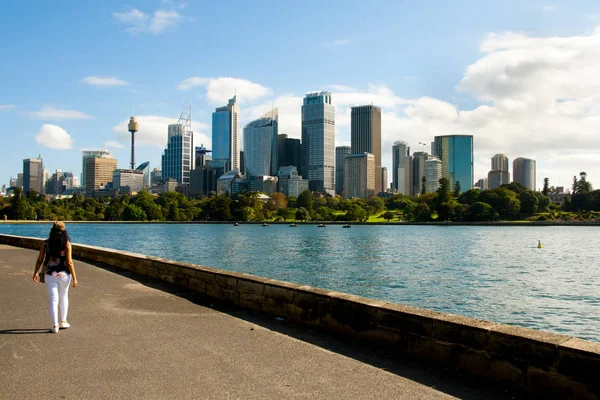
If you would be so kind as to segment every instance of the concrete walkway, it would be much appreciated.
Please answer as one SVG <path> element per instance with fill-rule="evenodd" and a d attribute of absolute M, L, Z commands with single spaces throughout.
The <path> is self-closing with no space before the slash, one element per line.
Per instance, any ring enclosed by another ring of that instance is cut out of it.
<path fill-rule="evenodd" d="M 75 261 L 80 287 L 70 289 L 70 329 L 54 334 L 49 333 L 48 295 L 45 286 L 30 281 L 38 252 L 0 245 L 0 399 L 331 399 L 514 399 L 519 397 L 499 388 L 490 388 L 460 378 L 453 373 L 424 365 L 418 365 L 347 342 L 267 316 L 213 303 L 210 299 L 143 277 Z"/>

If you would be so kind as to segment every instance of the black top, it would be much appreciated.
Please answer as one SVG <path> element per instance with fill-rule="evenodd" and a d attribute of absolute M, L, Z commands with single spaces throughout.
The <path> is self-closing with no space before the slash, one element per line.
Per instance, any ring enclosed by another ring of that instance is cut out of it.
<path fill-rule="evenodd" d="M 46 241 L 44 241 L 45 255 L 44 263 L 46 264 L 47 268 L 46 274 L 50 275 L 54 272 L 64 272 L 68 274 L 70 273 L 67 266 L 66 259 L 66 248 L 62 250 L 58 256 L 51 256 L 49 253 L 49 249 Z"/>

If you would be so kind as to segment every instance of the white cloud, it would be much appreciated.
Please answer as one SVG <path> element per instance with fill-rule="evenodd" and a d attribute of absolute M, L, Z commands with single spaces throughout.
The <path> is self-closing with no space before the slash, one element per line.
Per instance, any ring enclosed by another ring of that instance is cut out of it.
<path fill-rule="evenodd" d="M 106 147 L 117 148 L 125 148 L 125 147 L 122 143 L 115 141 L 108 141 L 104 143 L 105 148 Z"/>
<path fill-rule="evenodd" d="M 88 77 L 81 79 L 80 82 L 81 83 L 93 86 L 105 87 L 109 87 L 126 86 L 131 85 L 127 81 L 121 80 L 114 77 L 106 77 L 92 76 L 88 76 Z"/>
<path fill-rule="evenodd" d="M 72 149 L 73 141 L 70 135 L 62 128 L 56 125 L 48 124 L 44 124 L 36 135 L 35 139 L 37 143 L 41 144 L 46 147 L 53 149 L 59 150 L 63 150 Z"/>
<path fill-rule="evenodd" d="M 209 102 L 213 104 L 220 105 L 226 104 L 228 99 L 232 98 L 235 94 L 237 97 L 238 104 L 243 104 L 251 102 L 266 96 L 272 95 L 272 90 L 261 85 L 247 80 L 229 77 L 210 78 L 196 77 L 191 77 L 179 83 L 178 90 L 189 90 L 198 86 L 204 87 L 206 91 L 206 97 Z"/>
<path fill-rule="evenodd" d="M 145 33 L 148 32 L 157 35 L 162 33 L 173 27 L 189 19 L 172 9 L 172 10 L 159 9 L 154 11 L 152 16 L 149 15 L 137 9 L 130 9 L 129 11 L 121 13 L 115 12 L 112 13 L 113 18 L 117 21 L 130 26 L 125 29 L 130 33 L 135 34 Z M 185 8 L 185 3 L 182 3 L 177 7 L 181 9 Z"/>
<path fill-rule="evenodd" d="M 546 6 L 542 6 L 542 11 L 546 13 L 552 13 L 556 11 L 556 7 L 552 5 L 544 5 Z"/>
<path fill-rule="evenodd" d="M 9 104 L 0 104 L 0 111 L 8 111 L 16 107 L 14 106 L 16 105 Z"/>
<path fill-rule="evenodd" d="M 141 146 L 148 145 L 157 147 L 163 150 L 166 145 L 168 138 L 168 125 L 177 123 L 178 118 L 170 118 L 161 116 L 149 115 L 144 115 L 140 116 L 136 116 L 139 126 L 139 130 L 136 134 L 135 138 L 136 146 L 141 145 Z M 203 123 L 192 121 L 192 129 L 194 132 L 194 146 L 202 144 L 209 146 L 211 145 L 211 139 L 204 133 L 211 128 Z M 127 128 L 130 119 L 126 119 L 113 127 L 112 130 L 116 134 L 119 141 L 126 143 L 130 142 L 131 136 Z"/>
<path fill-rule="evenodd" d="M 337 39 L 339 40 L 334 40 L 321 43 L 321 47 L 326 49 L 331 48 L 338 47 L 346 45 L 350 43 L 350 39 Z"/>
<path fill-rule="evenodd" d="M 42 107 L 39 111 L 27 113 L 31 118 L 40 119 L 52 119 L 56 120 L 77 119 L 93 119 L 93 117 L 83 112 L 74 110 L 70 110 L 58 109 L 52 107 L 46 106 L 47 107 Z"/>

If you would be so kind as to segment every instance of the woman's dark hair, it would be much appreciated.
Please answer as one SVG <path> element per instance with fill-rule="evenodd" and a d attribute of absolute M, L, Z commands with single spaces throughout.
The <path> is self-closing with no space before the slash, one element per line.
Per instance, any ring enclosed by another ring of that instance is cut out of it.
<path fill-rule="evenodd" d="M 66 248 L 67 243 L 70 239 L 66 231 L 65 226 L 63 222 L 57 221 L 59 222 L 55 222 L 50 232 L 48 240 L 47 239 L 48 252 L 50 256 L 59 256 L 62 251 Z"/>

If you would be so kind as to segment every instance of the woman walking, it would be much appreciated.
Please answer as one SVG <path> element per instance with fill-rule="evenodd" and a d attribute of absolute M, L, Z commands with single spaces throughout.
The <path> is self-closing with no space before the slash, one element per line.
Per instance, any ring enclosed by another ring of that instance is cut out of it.
<path fill-rule="evenodd" d="M 59 331 L 59 327 L 65 329 L 71 325 L 67 322 L 68 306 L 69 306 L 68 297 L 68 289 L 72 280 L 74 288 L 78 285 L 72 258 L 71 243 L 63 222 L 58 221 L 54 223 L 48 239 L 44 241 L 40 249 L 33 277 L 34 283 L 39 281 L 38 271 L 43 264 L 42 273 L 43 279 L 48 289 L 50 300 L 50 314 L 53 325 L 49 332 L 56 333 Z M 60 303 L 60 323 L 58 314 L 59 308 Z"/>

